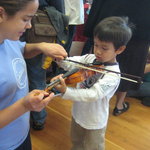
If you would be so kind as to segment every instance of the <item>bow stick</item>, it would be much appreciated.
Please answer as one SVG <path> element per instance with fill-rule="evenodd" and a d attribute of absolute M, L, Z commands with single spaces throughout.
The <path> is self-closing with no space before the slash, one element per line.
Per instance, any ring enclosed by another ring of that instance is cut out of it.
<path fill-rule="evenodd" d="M 114 71 L 100 67 L 91 66 L 94 64 L 86 64 L 72 60 L 66 59 L 64 61 L 72 62 L 73 63 L 78 64 L 76 66 L 80 68 L 81 68 L 97 72 L 105 74 L 107 74 L 107 72 L 103 72 L 106 71 L 114 73 L 124 75 L 122 76 L 118 76 L 119 78 L 129 81 L 136 83 L 142 83 L 141 78 L 141 77 L 136 76 L 124 73 Z M 137 78 L 138 80 L 139 81 L 125 77 L 124 76 L 132 77 L 133 78 Z M 104 70 L 104 71 L 96 70 L 99 69 Z M 112 73 L 111 75 L 113 75 Z"/>

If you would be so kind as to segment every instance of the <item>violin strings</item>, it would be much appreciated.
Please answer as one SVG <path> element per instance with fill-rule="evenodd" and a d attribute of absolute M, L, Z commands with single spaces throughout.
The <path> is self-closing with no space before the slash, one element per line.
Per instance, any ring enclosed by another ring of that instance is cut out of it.
<path fill-rule="evenodd" d="M 77 65 L 81 68 L 90 70 L 104 74 L 108 74 L 108 72 L 106 72 L 94 69 L 83 66 L 79 65 Z M 138 83 L 138 81 L 124 77 L 118 76 L 113 74 L 109 74 L 109 75 L 118 77 L 122 79 L 136 83 Z"/>
<path fill-rule="evenodd" d="M 95 71 L 95 72 L 103 73 L 103 74 L 108 74 L 108 72 L 104 72 L 104 71 L 97 70 L 92 68 L 89 68 L 89 67 L 83 66 L 82 62 L 81 64 L 78 64 L 76 63 L 76 66 L 80 68 L 87 69 L 87 70 Z M 140 83 L 138 81 L 129 78 L 131 78 L 121 77 L 121 76 L 117 76 L 118 77 L 122 79 L 123 79 L 131 82 L 134 82 L 134 83 Z M 111 76 L 116 76 L 116 75 L 113 74 L 110 74 Z M 71 62 L 73 62 L 72 59 Z M 114 73 L 113 71 L 112 73 Z M 104 69 L 102 68 L 104 70 Z M 68 60 L 67 60 L 68 61 Z M 82 64 L 82 65 L 81 64 Z M 106 70 L 105 70 L 106 71 Z M 110 71 L 111 72 L 111 71 Z"/>
<path fill-rule="evenodd" d="M 99 67 L 91 66 L 91 65 L 90 63 L 90 67 L 96 68 L 94 69 L 90 68 L 90 69 L 89 68 L 88 66 L 87 68 L 88 64 L 86 64 L 79 62 L 67 59 L 63 60 L 65 61 L 72 62 L 76 64 L 80 65 L 80 68 L 83 67 L 81 68 L 86 67 L 85 69 L 86 69 L 94 71 L 98 72 L 100 71 L 95 69 L 100 69 L 110 72 L 123 75 L 126 76 L 137 78 L 139 81 L 136 81 L 136 80 L 125 77 L 119 76 L 118 77 L 122 79 L 130 81 L 136 83 L 142 83 L 141 78 L 141 77 L 136 76 L 124 73 L 122 73 L 118 72 L 103 68 Z M 104 72 L 101 71 L 100 73 L 104 73 Z M 108 73 L 106 72 L 105 72 L 106 75 Z"/>
<path fill-rule="evenodd" d="M 124 73 L 114 71 L 100 67 L 92 66 L 92 63 L 88 64 L 86 64 L 72 60 L 66 59 L 63 61 L 67 61 L 75 63 L 88 67 L 88 66 L 91 67 L 95 68 L 96 69 L 100 69 L 110 72 L 123 75 L 124 76 L 126 76 L 136 78 L 140 80 L 142 78 L 138 76 L 137 76 Z"/>

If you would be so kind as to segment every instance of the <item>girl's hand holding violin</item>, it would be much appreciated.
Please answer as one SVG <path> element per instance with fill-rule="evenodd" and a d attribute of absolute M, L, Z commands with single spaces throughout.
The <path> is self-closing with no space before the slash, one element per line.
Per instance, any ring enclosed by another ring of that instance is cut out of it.
<path fill-rule="evenodd" d="M 28 95 L 21 99 L 22 104 L 24 107 L 26 111 L 38 111 L 38 112 L 42 110 L 45 106 L 47 106 L 50 101 L 51 101 L 54 96 L 54 93 L 52 93 L 50 94 L 42 90 L 34 90 L 32 91 L 28 94 Z"/>
<path fill-rule="evenodd" d="M 10 106 L 0 111 L 0 128 L 2 128 L 11 122 L 25 113 L 29 111 L 40 111 L 51 101 L 54 96 L 54 94 L 52 93 L 50 94 L 42 90 L 33 90 L 24 97 L 18 100 L 17 102 Z"/>
<path fill-rule="evenodd" d="M 59 79 L 60 81 L 55 87 L 59 92 L 64 93 L 66 92 L 67 87 L 65 81 L 65 80 L 66 79 L 62 78 L 63 74 L 59 74 L 61 75 L 55 76 L 55 77 L 51 79 L 51 83 L 52 82 Z"/>

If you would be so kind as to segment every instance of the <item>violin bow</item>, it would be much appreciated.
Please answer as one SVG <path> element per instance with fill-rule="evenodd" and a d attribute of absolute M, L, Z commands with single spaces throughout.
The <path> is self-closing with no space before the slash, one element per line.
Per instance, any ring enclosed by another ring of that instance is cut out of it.
<path fill-rule="evenodd" d="M 91 66 L 94 64 L 86 64 L 76 61 L 67 59 L 63 60 L 66 61 L 71 62 L 77 64 L 76 66 L 80 68 L 81 68 L 97 72 L 105 74 L 107 74 L 107 72 L 104 72 L 96 69 L 99 69 L 110 72 L 122 75 L 123 76 L 117 76 L 120 78 L 131 82 L 138 83 L 142 83 L 141 78 L 141 77 L 136 76 L 124 73 L 114 71 L 100 67 Z M 131 78 L 136 78 L 138 80 L 131 79 Z M 130 78 L 126 78 L 128 77 L 126 76 L 130 77 L 132 77 Z"/>

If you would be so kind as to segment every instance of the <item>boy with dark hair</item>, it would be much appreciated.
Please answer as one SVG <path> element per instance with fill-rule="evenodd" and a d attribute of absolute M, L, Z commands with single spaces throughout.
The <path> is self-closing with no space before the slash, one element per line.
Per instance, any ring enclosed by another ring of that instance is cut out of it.
<path fill-rule="evenodd" d="M 57 85 L 56 88 L 58 90 L 63 94 L 62 98 L 69 99 L 73 101 L 72 117 L 71 130 L 71 136 L 73 145 L 72 150 L 82 149 L 83 150 L 104 150 L 105 132 L 107 125 L 109 113 L 109 101 L 116 91 L 120 82 L 120 75 L 112 72 L 111 71 L 120 72 L 119 66 L 116 59 L 116 56 L 123 52 L 126 47 L 126 45 L 132 36 L 132 32 L 130 27 L 128 23 L 128 18 L 123 18 L 113 16 L 115 17 L 109 17 L 103 20 L 95 27 L 94 34 L 94 54 L 88 54 L 83 56 L 79 56 L 69 57 L 65 60 L 75 61 L 86 64 L 97 63 L 103 64 L 105 69 L 111 70 L 110 72 L 104 70 L 102 73 L 97 72 L 93 75 L 82 82 L 78 83 L 76 87 L 77 88 L 67 87 L 64 80 L 61 75 L 53 78 L 52 81 L 60 78 L 60 84 Z M 66 70 L 71 70 L 77 67 L 71 62 L 61 61 L 57 63 Z"/>

